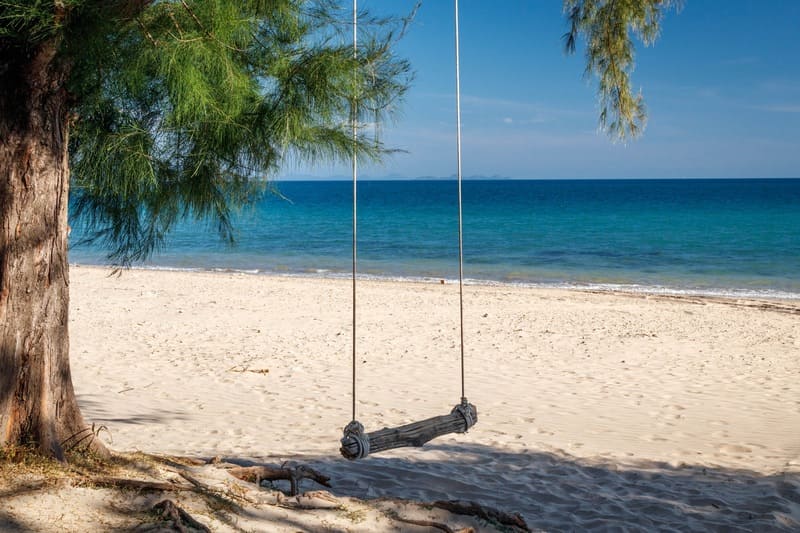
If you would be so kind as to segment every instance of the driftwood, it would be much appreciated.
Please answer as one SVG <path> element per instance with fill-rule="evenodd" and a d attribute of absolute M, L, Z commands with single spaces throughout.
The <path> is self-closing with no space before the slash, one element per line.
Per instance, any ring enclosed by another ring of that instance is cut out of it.
<path fill-rule="evenodd" d="M 228 471 L 231 475 L 241 480 L 254 483 L 258 485 L 261 481 L 266 480 L 272 481 L 279 480 L 289 480 L 291 485 L 290 494 L 293 496 L 299 494 L 299 487 L 301 479 L 310 479 L 326 487 L 331 487 L 330 483 L 330 478 L 305 465 L 300 465 L 296 467 L 277 467 L 261 466 L 239 467 L 228 468 Z"/>
<path fill-rule="evenodd" d="M 449 414 L 435 417 L 395 428 L 386 428 L 370 433 L 365 433 L 362 425 L 354 420 L 344 430 L 340 451 L 344 457 L 351 460 L 363 458 L 370 454 L 401 447 L 419 447 L 437 437 L 452 433 L 464 433 L 477 422 L 477 411 L 474 405 L 467 403 L 465 399 L 458 405 Z"/>
<path fill-rule="evenodd" d="M 450 500 L 448 501 L 436 501 L 432 503 L 432 507 L 443 509 L 456 514 L 474 516 L 481 519 L 500 524 L 504 526 L 511 527 L 523 532 L 531 532 L 530 528 L 519 513 L 510 514 L 488 507 L 483 506 L 475 502 L 459 500 Z"/>

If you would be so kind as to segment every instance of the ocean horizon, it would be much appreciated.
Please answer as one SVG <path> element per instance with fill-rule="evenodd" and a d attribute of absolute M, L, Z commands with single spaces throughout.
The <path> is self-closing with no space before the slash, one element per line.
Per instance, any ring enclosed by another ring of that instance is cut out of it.
<path fill-rule="evenodd" d="M 609 179 L 529 180 L 496 178 L 464 180 L 464 273 L 468 283 L 515 284 L 540 287 L 757 298 L 800 299 L 800 178 Z M 222 271 L 298 276 L 350 277 L 351 266 L 352 182 L 341 180 L 280 180 L 273 183 L 281 194 L 268 193 L 236 216 L 236 245 L 224 244 L 207 221 L 188 221 L 177 225 L 163 249 L 137 268 Z M 453 179 L 364 180 L 359 182 L 359 272 L 362 277 L 399 280 L 456 280 L 458 275 L 457 186 Z M 92 265 L 106 264 L 106 249 L 81 243 L 88 233 L 80 220 L 72 220 L 70 263 Z"/>

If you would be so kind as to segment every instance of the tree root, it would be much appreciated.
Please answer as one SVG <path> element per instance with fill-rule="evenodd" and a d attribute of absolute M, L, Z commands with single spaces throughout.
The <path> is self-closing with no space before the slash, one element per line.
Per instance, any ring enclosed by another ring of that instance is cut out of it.
<path fill-rule="evenodd" d="M 110 434 L 109 429 L 104 425 L 96 426 L 93 422 L 91 427 L 84 427 L 66 438 L 60 444 L 66 454 L 78 449 L 83 448 L 91 452 L 104 459 L 109 459 L 112 455 L 110 451 L 99 439 L 100 432 L 104 431 Z"/>
<path fill-rule="evenodd" d="M 452 500 L 448 501 L 436 501 L 432 503 L 433 507 L 442 509 L 457 514 L 473 516 L 491 522 L 514 528 L 523 532 L 530 532 L 531 530 L 526 523 L 520 514 L 516 513 L 510 514 L 491 508 L 483 506 L 475 502 L 460 500 Z"/>
<path fill-rule="evenodd" d="M 330 488 L 330 477 L 322 474 L 311 468 L 304 465 L 300 465 L 295 467 L 279 467 L 261 466 L 239 467 L 228 468 L 227 471 L 233 476 L 241 480 L 253 483 L 260 486 L 260 482 L 264 480 L 272 481 L 279 480 L 289 480 L 291 485 L 290 495 L 295 496 L 299 494 L 300 482 L 303 479 L 310 479 L 323 486 Z"/>
<path fill-rule="evenodd" d="M 475 533 L 474 529 L 470 527 L 456 530 L 443 523 L 426 520 L 419 520 L 409 519 L 394 515 L 393 519 L 401 522 L 424 527 L 429 527 L 443 531 L 446 533 Z"/>
<path fill-rule="evenodd" d="M 153 506 L 152 512 L 160 519 L 161 523 L 155 524 L 150 524 L 143 529 L 138 530 L 143 530 L 159 528 L 163 529 L 164 521 L 172 529 L 181 533 L 187 533 L 190 531 L 199 531 L 203 533 L 212 533 L 209 528 L 195 519 L 184 510 L 176 505 L 172 500 L 166 499 Z"/>
<path fill-rule="evenodd" d="M 197 495 L 201 500 L 189 499 L 206 510 L 211 510 L 210 519 L 226 522 L 228 513 L 245 513 L 252 507 L 273 506 L 297 511 L 334 510 L 347 511 L 347 499 L 341 499 L 324 490 L 300 493 L 300 481 L 310 479 L 323 486 L 330 487 L 330 478 L 308 466 L 283 464 L 279 467 L 266 465 L 242 466 L 223 462 L 219 457 L 210 461 L 184 457 L 133 454 L 127 457 L 119 455 L 113 464 L 106 465 L 109 475 L 93 475 L 93 471 L 70 467 L 66 478 L 68 486 L 84 486 L 155 493 L 158 500 L 149 495 L 144 500 L 150 502 L 162 500 L 150 509 L 151 518 L 136 528 L 135 531 L 150 531 L 209 532 L 210 528 L 199 522 L 169 499 L 170 494 Z M 475 533 L 475 527 L 461 527 L 447 524 L 453 517 L 443 518 L 443 521 L 400 517 L 393 507 L 409 503 L 417 511 L 436 508 L 455 514 L 474 517 L 503 531 L 531 532 L 523 518 L 517 513 L 510 514 L 467 500 L 438 501 L 430 503 L 385 498 L 391 509 L 369 504 L 365 506 L 383 513 L 397 528 L 399 523 L 430 528 L 447 533 Z M 279 490 L 259 490 L 261 480 L 288 480 L 291 484 L 291 496 Z M 144 510 L 135 503 L 135 512 L 140 513 Z"/>
<path fill-rule="evenodd" d="M 275 500 L 273 504 L 287 509 L 306 510 L 318 510 L 341 509 L 343 504 L 340 499 L 325 491 L 311 491 L 295 496 L 286 496 L 278 491 Z"/>
<path fill-rule="evenodd" d="M 194 487 L 187 485 L 182 485 L 166 482 L 160 482 L 126 478 L 108 477 L 89 477 L 88 482 L 99 487 L 129 489 L 138 490 L 171 492 L 193 490 Z"/>

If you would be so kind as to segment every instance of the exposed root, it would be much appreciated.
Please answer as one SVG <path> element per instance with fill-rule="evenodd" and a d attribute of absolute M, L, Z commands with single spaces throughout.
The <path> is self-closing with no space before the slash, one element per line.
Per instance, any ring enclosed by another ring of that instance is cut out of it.
<path fill-rule="evenodd" d="M 274 504 L 285 508 L 306 510 L 335 509 L 341 508 L 342 504 L 340 500 L 326 491 L 309 491 L 300 495 L 292 496 L 286 496 L 279 492 Z"/>
<path fill-rule="evenodd" d="M 147 491 L 155 491 L 172 492 L 192 490 L 195 488 L 188 485 L 180 485 L 168 482 L 161 482 L 127 478 L 107 477 L 94 477 L 89 479 L 90 484 L 100 487 L 127 489 Z"/>
<path fill-rule="evenodd" d="M 109 458 L 111 454 L 107 447 L 98 439 L 100 432 L 105 431 L 110 435 L 109 429 L 104 425 L 96 426 L 93 422 L 91 427 L 84 427 L 66 438 L 60 444 L 65 453 L 69 453 L 79 448 L 83 448 L 104 458 Z"/>
<path fill-rule="evenodd" d="M 404 530 L 414 526 L 447 533 L 474 533 L 480 531 L 530 532 L 519 514 L 508 514 L 469 501 L 442 501 L 429 503 L 390 499 L 365 502 L 336 496 L 324 490 L 299 492 L 300 480 L 310 479 L 324 486 L 330 486 L 330 478 L 305 465 L 257 466 L 242 467 L 217 460 L 209 462 L 191 458 L 142 454 L 115 454 L 110 462 L 82 454 L 78 458 L 89 458 L 90 462 L 65 464 L 46 458 L 13 450 L 5 450 L 6 463 L 0 462 L 0 496 L 14 498 L 35 491 L 67 491 L 74 487 L 113 490 L 103 498 L 118 511 L 115 516 L 119 529 L 150 532 L 159 531 L 208 532 L 224 525 L 249 524 L 280 524 L 285 519 L 291 523 L 306 524 L 313 530 L 320 530 L 331 519 L 356 523 L 370 516 L 385 530 Z M 262 480 L 288 480 L 292 485 L 292 494 L 259 486 Z M 196 520 L 189 513 L 199 516 L 207 525 Z M 447 512 L 430 513 L 433 507 Z M 3 478 L 15 482 L 3 484 Z"/>
<path fill-rule="evenodd" d="M 456 530 L 443 523 L 426 520 L 417 520 L 409 519 L 398 516 L 393 516 L 394 520 L 401 522 L 419 526 L 437 529 L 446 533 L 475 533 L 474 527 L 464 528 Z"/>
<path fill-rule="evenodd" d="M 483 506 L 475 502 L 460 500 L 452 500 L 448 501 L 434 501 L 431 506 L 438 508 L 457 514 L 473 516 L 494 523 L 513 528 L 517 531 L 530 532 L 530 529 L 520 514 L 516 513 L 510 514 L 489 507 Z"/>
<path fill-rule="evenodd" d="M 136 528 L 140 531 L 145 531 L 149 529 L 162 529 L 166 526 L 181 533 L 187 533 L 190 531 L 199 531 L 203 533 L 212 533 L 209 528 L 195 519 L 184 510 L 176 505 L 172 500 L 166 499 L 153 506 L 152 511 L 159 518 L 159 522 L 154 524 L 148 524 L 144 527 Z"/>
<path fill-rule="evenodd" d="M 261 481 L 266 480 L 270 481 L 281 480 L 289 480 L 291 485 L 290 494 L 293 496 L 299 495 L 300 481 L 304 479 L 310 479 L 323 486 L 331 488 L 330 477 L 322 474 L 311 468 L 304 465 L 300 465 L 295 467 L 277 467 L 264 466 L 236 467 L 229 468 L 228 471 L 231 475 L 241 480 L 253 483 L 260 485 Z"/>
<path fill-rule="evenodd" d="M 231 501 L 235 501 L 252 504 L 257 503 L 254 499 L 247 496 L 246 491 L 242 490 L 236 490 L 236 487 L 229 487 L 224 491 L 219 490 L 212 487 L 207 484 L 202 482 L 184 470 L 175 470 L 178 474 L 193 485 L 196 491 L 204 495 L 218 500 Z"/>

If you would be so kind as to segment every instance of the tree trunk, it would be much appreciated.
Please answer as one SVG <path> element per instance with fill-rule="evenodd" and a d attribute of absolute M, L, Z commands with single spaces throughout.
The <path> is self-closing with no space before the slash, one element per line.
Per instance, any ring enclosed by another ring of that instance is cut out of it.
<path fill-rule="evenodd" d="M 69 307 L 67 245 L 69 230 L 67 216 L 69 179 L 68 142 L 69 100 L 63 85 L 68 69 L 58 63 L 55 40 L 33 47 L 0 46 L 0 448 L 17 445 L 32 446 L 46 454 L 64 461 L 66 451 L 77 445 L 105 451 L 83 419 L 74 394 L 69 365 L 68 312 Z"/>

